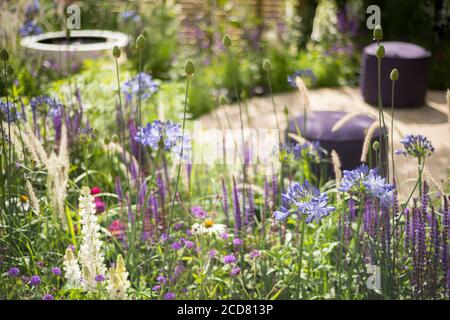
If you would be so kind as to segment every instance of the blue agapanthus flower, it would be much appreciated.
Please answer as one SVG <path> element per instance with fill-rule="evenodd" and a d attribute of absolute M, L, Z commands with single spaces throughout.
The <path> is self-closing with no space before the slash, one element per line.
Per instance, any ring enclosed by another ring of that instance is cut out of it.
<path fill-rule="evenodd" d="M 0 101 L 0 111 L 2 120 L 4 120 L 9 123 L 16 122 L 14 121 L 20 120 L 21 115 L 18 111 L 14 104 L 14 103 L 1 100 Z"/>
<path fill-rule="evenodd" d="M 31 18 L 38 14 L 39 13 L 40 5 L 40 1 L 38 0 L 34 0 L 33 2 L 25 7 L 25 13 L 26 17 Z"/>
<path fill-rule="evenodd" d="M 366 177 L 363 183 L 365 187 L 368 194 L 374 198 L 377 198 L 382 204 L 387 205 L 391 205 L 393 201 L 394 197 L 394 187 L 390 184 L 385 181 L 385 178 L 381 177 L 377 172 L 377 170 L 372 169 Z"/>
<path fill-rule="evenodd" d="M 289 84 L 292 88 L 297 88 L 296 80 L 296 77 L 306 77 L 310 79 L 313 85 L 314 84 L 317 82 L 317 78 L 314 73 L 311 69 L 302 69 L 304 70 L 299 70 L 297 71 L 293 74 L 288 76 L 287 79 L 287 80 Z"/>
<path fill-rule="evenodd" d="M 404 146 L 404 150 L 396 150 L 395 153 L 397 154 L 410 155 L 417 158 L 422 158 L 429 157 L 435 150 L 430 140 L 428 140 L 425 136 L 421 135 L 413 135 L 409 134 L 402 139 L 401 142 Z"/>
<path fill-rule="evenodd" d="M 33 20 L 25 20 L 23 24 L 19 29 L 19 33 L 22 37 L 34 35 L 38 35 L 42 33 L 43 31 L 43 29 Z"/>
<path fill-rule="evenodd" d="M 185 133 L 183 137 L 181 125 L 170 121 L 163 122 L 159 120 L 155 120 L 139 130 L 135 138 L 139 142 L 144 145 L 149 147 L 154 151 L 161 149 L 171 152 L 180 157 L 183 149 L 183 159 L 188 159 L 191 148 L 191 143 L 189 135 Z"/>
<path fill-rule="evenodd" d="M 356 192 L 360 191 L 363 186 L 363 182 L 366 177 L 369 173 L 369 169 L 368 166 L 364 164 L 352 170 L 343 170 L 343 177 L 341 181 L 341 185 L 340 190 L 342 192 L 348 192 L 352 191 Z"/>
<path fill-rule="evenodd" d="M 122 20 L 126 21 L 131 20 L 135 22 L 139 22 L 141 19 L 141 18 L 137 12 L 132 10 L 128 10 L 130 11 L 126 11 L 119 14 L 119 16 Z"/>
<path fill-rule="evenodd" d="M 392 203 L 394 194 L 394 187 L 385 180 L 379 173 L 377 168 L 369 169 L 367 165 L 362 165 L 352 170 L 344 170 L 339 191 L 344 192 L 365 193 L 374 198 L 377 198 L 383 205 L 389 205 Z"/>
<path fill-rule="evenodd" d="M 131 79 L 122 84 L 121 90 L 125 95 L 126 102 L 130 102 L 133 98 L 139 96 L 139 80 L 140 82 L 140 90 L 142 99 L 146 99 L 152 96 L 157 91 L 159 87 L 158 83 L 153 80 L 151 75 L 146 73 L 140 73 Z"/>
<path fill-rule="evenodd" d="M 319 189 L 308 182 L 306 179 L 303 184 L 293 183 L 282 196 L 282 200 L 283 204 L 279 211 L 274 211 L 274 218 L 277 220 L 285 220 L 289 215 L 294 214 L 300 217 L 300 216 L 305 215 L 306 217 L 305 222 L 308 223 L 314 221 L 318 222 L 326 216 L 336 209 L 328 204 L 328 195 L 325 193 L 321 193 Z"/>
<path fill-rule="evenodd" d="M 51 117 L 55 117 L 61 115 L 61 114 L 63 107 L 62 103 L 60 102 L 58 98 L 44 95 L 42 96 L 37 96 L 30 99 L 30 105 L 33 113 L 38 112 L 38 108 L 45 105 L 48 106 L 48 113 Z"/>
<path fill-rule="evenodd" d="M 283 158 L 291 157 L 295 160 L 306 160 L 318 163 L 322 158 L 325 154 L 325 150 L 320 146 L 319 140 L 314 142 L 306 142 L 302 144 L 298 143 L 292 144 L 287 144 L 281 147 L 281 154 Z"/>

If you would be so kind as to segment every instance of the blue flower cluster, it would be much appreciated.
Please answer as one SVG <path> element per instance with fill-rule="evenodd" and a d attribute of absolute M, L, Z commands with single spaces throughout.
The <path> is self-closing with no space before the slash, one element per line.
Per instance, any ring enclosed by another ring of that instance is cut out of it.
<path fill-rule="evenodd" d="M 22 37 L 41 34 L 43 31 L 41 27 L 34 21 L 34 18 L 39 12 L 40 5 L 39 0 L 34 0 L 31 4 L 27 5 L 25 9 L 25 15 L 26 19 L 22 25 L 19 29 L 19 33 Z"/>
<path fill-rule="evenodd" d="M 326 216 L 336 209 L 328 204 L 328 194 L 319 192 L 319 189 L 309 183 L 307 179 L 303 184 L 296 183 L 292 184 L 282 196 L 283 204 L 279 211 L 274 211 L 274 218 L 277 220 L 285 220 L 289 215 L 294 214 L 298 216 L 305 215 L 306 217 L 305 222 L 308 223 L 314 221 L 318 222 Z"/>
<path fill-rule="evenodd" d="M 383 177 L 379 174 L 377 169 L 369 169 L 367 165 L 362 165 L 352 170 L 344 170 L 340 188 L 339 191 L 344 192 L 364 192 L 377 199 L 384 205 L 388 205 L 392 204 L 394 193 L 394 188 L 391 184 L 387 183 Z"/>
<path fill-rule="evenodd" d="M 149 147 L 154 151 L 158 150 L 162 148 L 166 151 L 170 151 L 180 157 L 182 148 L 183 146 L 183 159 L 187 159 L 189 157 L 189 153 L 191 149 L 190 137 L 186 134 L 183 135 L 181 126 L 179 124 L 169 121 L 163 122 L 159 120 L 155 120 L 139 130 L 135 138 L 139 142 L 143 145 Z"/>
<path fill-rule="evenodd" d="M 430 140 L 428 140 L 425 136 L 421 135 L 415 135 L 409 134 L 402 139 L 401 142 L 404 146 L 404 150 L 396 150 L 396 154 L 410 155 L 417 158 L 422 158 L 429 157 L 435 150 Z"/>
<path fill-rule="evenodd" d="M 314 84 L 317 82 L 317 78 L 311 69 L 305 69 L 303 70 L 299 70 L 294 73 L 295 74 L 290 75 L 287 77 L 287 81 L 292 88 L 297 88 L 296 80 L 296 77 L 306 77 L 310 79 L 313 85 Z"/>
<path fill-rule="evenodd" d="M 125 94 L 125 98 L 127 103 L 131 102 L 134 97 L 139 95 L 139 80 L 140 82 L 141 99 L 146 99 L 152 96 L 158 90 L 159 86 L 152 78 L 151 74 L 144 73 L 140 73 L 131 79 L 122 84 L 121 90 Z"/>
<path fill-rule="evenodd" d="M 134 22 L 139 22 L 141 19 L 140 15 L 135 11 L 129 10 L 130 11 L 126 11 L 119 14 L 119 16 L 122 20 L 127 21 L 131 20 Z"/>
<path fill-rule="evenodd" d="M 293 155 L 295 160 L 301 159 L 310 161 L 315 162 L 320 162 L 320 161 L 325 153 L 325 151 L 320 145 L 319 140 L 314 142 L 306 142 L 302 144 L 298 143 L 292 146 L 288 146 L 286 149 L 286 152 Z"/>
<path fill-rule="evenodd" d="M 45 96 L 39 96 L 31 98 L 30 103 L 31 108 L 33 113 L 34 113 L 38 110 L 37 108 L 46 104 L 49 108 L 48 112 L 51 117 L 55 117 L 61 115 L 62 110 L 63 106 L 62 104 L 57 98 L 44 95 Z"/>
<path fill-rule="evenodd" d="M 3 115 L 5 116 L 4 120 L 8 122 L 9 123 L 15 122 L 15 121 L 20 119 L 20 115 L 17 110 L 17 109 L 13 103 L 0 100 L 0 112 L 3 114 L 2 116 L 2 120 L 3 120 Z"/>

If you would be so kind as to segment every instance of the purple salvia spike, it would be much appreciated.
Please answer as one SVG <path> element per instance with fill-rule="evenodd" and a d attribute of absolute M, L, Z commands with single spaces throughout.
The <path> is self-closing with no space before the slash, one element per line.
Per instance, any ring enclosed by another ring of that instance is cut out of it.
<path fill-rule="evenodd" d="M 250 184 L 247 191 L 248 201 L 248 218 L 247 216 L 248 223 L 246 224 L 252 224 L 254 221 L 255 213 L 254 200 L 254 196 L 253 191 L 251 186 Z"/>
<path fill-rule="evenodd" d="M 161 217 L 159 213 L 159 209 L 158 202 L 156 195 L 152 192 L 152 194 L 150 198 L 149 199 L 153 214 L 153 218 L 155 222 L 155 225 L 158 226 L 161 222 Z"/>
<path fill-rule="evenodd" d="M 221 181 L 222 185 L 222 207 L 225 214 L 226 222 L 228 226 L 229 224 L 229 208 L 228 193 L 225 181 L 223 177 L 222 177 Z"/>
<path fill-rule="evenodd" d="M 187 163 L 185 167 L 186 168 L 186 172 L 188 180 L 188 185 L 190 189 L 191 183 L 191 179 L 192 169 L 192 165 L 191 163 Z"/>
<path fill-rule="evenodd" d="M 421 210 L 423 215 L 426 216 L 427 214 L 427 210 L 429 198 L 428 194 L 429 190 L 429 188 L 426 182 L 427 181 L 424 181 L 423 186 L 422 199 L 422 203 Z"/>
<path fill-rule="evenodd" d="M 139 159 L 139 144 L 136 140 L 135 138 L 137 135 L 137 130 L 136 126 L 133 121 L 130 121 L 128 125 L 130 138 L 129 140 L 131 153 L 137 158 L 135 159 Z"/>
<path fill-rule="evenodd" d="M 387 240 L 386 242 L 388 255 L 390 255 L 391 241 L 391 226 L 390 211 L 388 206 L 383 206 L 384 208 L 385 220 L 385 224 Z"/>
<path fill-rule="evenodd" d="M 405 230 L 404 245 L 405 257 L 408 255 L 410 247 L 411 239 L 410 212 L 408 208 L 405 208 L 404 212 L 405 220 Z"/>
<path fill-rule="evenodd" d="M 130 161 L 129 170 L 134 184 L 137 184 L 138 178 L 138 172 L 135 164 L 134 161 Z"/>
<path fill-rule="evenodd" d="M 235 235 L 239 235 L 238 234 L 241 229 L 242 225 L 241 216 L 241 212 L 239 202 L 239 195 L 234 176 L 233 177 L 233 202 L 234 212 L 234 216 L 235 224 L 234 222 Z"/>
<path fill-rule="evenodd" d="M 269 187 L 270 189 L 268 178 L 267 180 L 267 176 L 265 176 L 264 185 L 264 204 L 265 210 L 268 210 L 269 208 L 269 192 L 270 194 Z"/>
<path fill-rule="evenodd" d="M 145 198 L 147 190 L 147 186 L 145 182 L 143 182 L 140 187 L 139 190 L 138 203 L 138 207 L 141 209 L 145 201 Z"/>
<path fill-rule="evenodd" d="M 165 189 L 164 182 L 163 180 L 160 172 L 158 172 L 157 175 L 157 181 L 158 191 L 160 198 L 160 199 L 162 202 L 163 203 L 165 199 L 165 193 L 166 195 Z"/>
<path fill-rule="evenodd" d="M 115 191 L 117 196 L 120 203 L 123 201 L 123 191 L 122 189 L 120 177 L 116 176 L 115 181 Z"/>
<path fill-rule="evenodd" d="M 431 214 L 432 218 L 431 231 L 432 242 L 433 250 L 433 267 L 435 271 L 433 274 L 435 277 L 437 274 L 440 251 L 440 245 L 439 228 L 438 221 L 436 217 L 436 214 L 433 207 L 431 207 Z"/>
<path fill-rule="evenodd" d="M 449 209 L 447 197 L 444 194 L 444 204 L 443 209 L 442 226 L 443 224 L 442 233 L 442 264 L 443 274 L 445 278 L 447 278 L 446 287 L 444 290 L 446 293 L 448 297 L 449 295 L 450 287 L 448 281 L 449 280 L 448 276 L 450 268 L 449 269 L 448 256 L 448 242 L 449 222 Z"/>
<path fill-rule="evenodd" d="M 135 222 L 134 215 L 134 214 L 132 210 L 131 202 L 129 194 L 127 193 L 125 197 L 127 206 L 128 221 L 129 221 L 133 226 Z"/>

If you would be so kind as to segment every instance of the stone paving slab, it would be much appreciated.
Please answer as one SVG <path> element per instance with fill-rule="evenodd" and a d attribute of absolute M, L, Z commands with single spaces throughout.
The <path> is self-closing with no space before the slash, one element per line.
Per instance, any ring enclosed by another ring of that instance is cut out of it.
<path fill-rule="evenodd" d="M 428 159 L 425 166 L 428 173 L 434 178 L 427 178 L 441 189 L 448 180 L 450 168 L 450 141 L 449 108 L 446 102 L 446 95 L 444 91 L 428 91 L 425 105 L 420 107 L 395 109 L 394 114 L 394 149 L 401 149 L 400 138 L 409 133 L 425 135 L 431 140 L 436 149 L 433 155 Z M 364 102 L 358 88 L 343 87 L 341 88 L 325 88 L 309 90 L 310 110 L 328 110 L 354 112 L 362 112 L 375 116 L 379 114 L 376 106 L 371 106 Z M 247 100 L 248 118 L 244 111 L 244 121 L 247 127 L 258 128 L 277 128 L 270 97 L 260 97 Z M 290 119 L 303 113 L 302 97 L 296 91 L 277 95 L 274 97 L 281 130 L 287 129 L 287 122 L 283 112 L 284 106 L 288 107 Z M 410 191 L 416 182 L 412 179 L 417 176 L 417 164 L 413 159 L 402 156 L 396 156 L 396 172 L 402 195 Z M 216 111 L 201 117 L 203 128 L 228 128 L 223 106 Z M 227 114 L 232 123 L 233 128 L 240 129 L 239 114 L 239 107 L 235 104 L 225 106 Z M 390 125 L 390 107 L 384 111 L 386 124 Z"/>

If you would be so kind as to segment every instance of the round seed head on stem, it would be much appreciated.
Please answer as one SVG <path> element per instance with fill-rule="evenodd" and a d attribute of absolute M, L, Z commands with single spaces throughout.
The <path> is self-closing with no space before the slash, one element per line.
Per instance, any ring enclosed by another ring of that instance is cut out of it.
<path fill-rule="evenodd" d="M 8 61 L 9 59 L 9 54 L 7 50 L 3 48 L 0 51 L 0 59 L 3 61 Z"/>
<path fill-rule="evenodd" d="M 379 25 L 377 25 L 373 30 L 373 39 L 379 41 L 383 39 L 383 30 L 381 26 Z"/>
<path fill-rule="evenodd" d="M 272 70 L 272 66 L 271 62 L 267 59 L 266 58 L 263 62 L 263 70 L 267 72 L 271 71 Z"/>
<path fill-rule="evenodd" d="M 385 49 L 383 45 L 379 45 L 376 51 L 376 56 L 379 60 L 380 59 L 384 58 L 385 54 Z"/>
<path fill-rule="evenodd" d="M 193 75 L 195 71 L 195 67 L 193 62 L 190 60 L 188 60 L 185 65 L 185 69 L 186 75 L 191 76 Z"/>
<path fill-rule="evenodd" d="M 113 47 L 113 54 L 114 58 L 118 59 L 121 55 L 121 51 L 119 47 L 117 45 Z"/>
<path fill-rule="evenodd" d="M 398 69 L 394 68 L 391 72 L 390 75 L 390 79 L 393 81 L 397 81 L 399 77 L 399 73 Z"/>
<path fill-rule="evenodd" d="M 230 38 L 226 33 L 223 38 L 222 42 L 224 46 L 225 47 L 227 48 L 231 46 L 231 40 Z"/>

